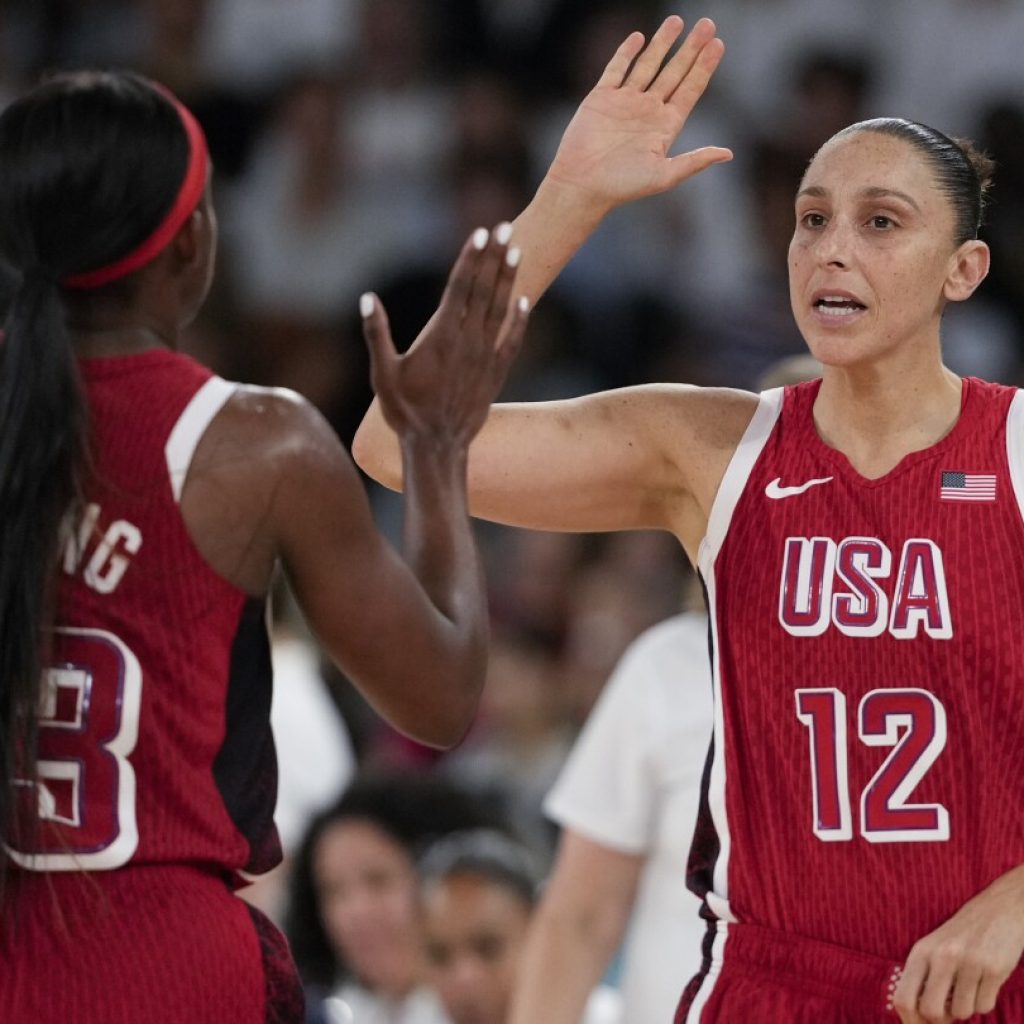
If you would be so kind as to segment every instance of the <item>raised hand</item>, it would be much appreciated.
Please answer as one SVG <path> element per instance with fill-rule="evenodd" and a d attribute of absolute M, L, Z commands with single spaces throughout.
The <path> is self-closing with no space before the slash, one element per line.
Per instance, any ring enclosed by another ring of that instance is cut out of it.
<path fill-rule="evenodd" d="M 439 308 L 409 351 L 399 356 L 392 341 L 387 316 L 378 298 L 370 293 L 361 300 L 364 334 L 370 351 L 372 383 L 387 422 L 400 438 L 414 437 L 467 445 L 483 424 L 489 408 L 502 387 L 510 365 L 521 345 L 529 313 L 525 299 L 517 299 L 510 309 L 519 251 L 506 246 L 512 229 L 505 224 L 491 233 L 479 228 L 466 243 L 452 271 Z"/>
<path fill-rule="evenodd" d="M 1024 867 L 1019 867 L 1002 876 L 968 902 L 944 924 L 917 942 L 910 952 L 894 995 L 895 1008 L 903 1024 L 950 1024 L 955 1020 L 966 1020 L 993 1011 L 1000 988 L 1020 961 L 1024 944 Z"/>
<path fill-rule="evenodd" d="M 705 89 L 724 53 L 724 45 L 716 36 L 715 24 L 705 17 L 698 21 L 676 53 L 666 62 L 665 58 L 683 30 L 682 18 L 671 16 L 663 23 L 645 47 L 642 33 L 632 33 L 618 48 L 594 89 L 584 99 L 566 130 L 547 178 L 586 192 L 601 214 L 626 201 L 665 191 L 715 163 L 731 159 L 733 153 L 721 147 L 706 147 L 672 157 L 667 155 Z"/>

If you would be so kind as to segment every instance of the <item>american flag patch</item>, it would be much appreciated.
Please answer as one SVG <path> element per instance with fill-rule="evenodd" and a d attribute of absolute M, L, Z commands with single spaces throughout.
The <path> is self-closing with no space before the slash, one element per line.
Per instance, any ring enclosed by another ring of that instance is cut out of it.
<path fill-rule="evenodd" d="M 992 502 L 996 497 L 996 474 L 982 474 L 959 472 L 943 472 L 941 476 L 940 500 L 957 501 Z"/>

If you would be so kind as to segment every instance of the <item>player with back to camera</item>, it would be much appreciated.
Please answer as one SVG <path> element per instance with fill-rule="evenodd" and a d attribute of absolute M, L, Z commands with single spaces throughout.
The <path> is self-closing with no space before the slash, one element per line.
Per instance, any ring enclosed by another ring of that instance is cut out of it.
<path fill-rule="evenodd" d="M 409 484 L 403 560 L 376 531 L 358 475 L 335 435 L 307 403 L 292 393 L 229 384 L 174 350 L 210 288 L 217 235 L 206 143 L 193 115 L 161 87 L 131 74 L 85 72 L 53 77 L 8 107 L 0 119 L 0 251 L 20 276 L 0 349 L 0 744 L 0 834 L 6 851 L 0 935 L 0 1020 L 14 1024 L 76 1022 L 188 1024 L 302 1020 L 301 992 L 286 945 L 277 930 L 230 891 L 281 857 L 273 821 L 275 762 L 269 726 L 270 680 L 264 601 L 276 562 L 282 563 L 308 620 L 329 653 L 388 719 L 426 743 L 449 747 L 464 733 L 476 707 L 486 659 L 486 601 L 465 505 L 466 449 L 499 388 L 526 323 L 522 301 L 506 319 L 516 263 L 506 245 L 481 228 L 462 251 L 420 357 L 399 357 L 379 316 L 367 326 L 375 385 L 401 441 Z"/>
<path fill-rule="evenodd" d="M 683 992 L 678 1021 L 923 1022 L 1024 1020 L 1024 831 L 1024 798 L 1017 771 L 1024 751 L 1021 632 L 1011 626 L 1024 614 L 1024 397 L 1014 389 L 956 376 L 941 363 L 940 328 L 945 304 L 969 298 L 989 270 L 989 249 L 977 236 L 991 164 L 971 148 L 918 123 L 883 118 L 853 125 L 826 141 L 810 163 L 799 188 L 788 264 L 792 309 L 811 352 L 825 365 L 822 380 L 758 394 L 674 385 L 649 385 L 545 404 L 497 405 L 470 448 L 470 511 L 485 518 L 545 530 L 667 529 L 678 537 L 708 588 L 716 724 L 688 874 L 710 920 L 702 969 Z M 524 255 L 519 287 L 534 301 L 609 210 L 631 199 L 670 188 L 731 154 L 717 147 L 667 156 L 725 51 L 711 22 L 702 18 L 671 57 L 683 23 L 671 16 L 648 42 L 637 32 L 624 41 L 567 128 L 549 171 L 514 229 Z M 394 487 L 402 482 L 397 450 L 373 407 L 353 447 L 362 466 Z"/>

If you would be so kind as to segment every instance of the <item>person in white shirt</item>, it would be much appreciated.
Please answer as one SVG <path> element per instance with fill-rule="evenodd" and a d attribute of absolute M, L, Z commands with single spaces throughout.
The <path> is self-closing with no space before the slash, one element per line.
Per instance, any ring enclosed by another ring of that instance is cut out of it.
<path fill-rule="evenodd" d="M 699 969 L 704 926 L 698 915 L 700 903 L 685 887 L 686 866 L 697 807 L 703 763 L 713 727 L 706 615 L 688 612 L 649 629 L 627 650 L 602 694 L 546 804 L 547 813 L 564 828 L 556 863 L 529 937 L 509 1024 L 523 1024 L 543 1018 L 547 1024 L 575 1024 L 588 995 L 619 946 L 632 910 L 633 919 L 622 980 L 625 1020 L 632 1024 L 663 1024 L 671 1019 L 684 981 Z"/>

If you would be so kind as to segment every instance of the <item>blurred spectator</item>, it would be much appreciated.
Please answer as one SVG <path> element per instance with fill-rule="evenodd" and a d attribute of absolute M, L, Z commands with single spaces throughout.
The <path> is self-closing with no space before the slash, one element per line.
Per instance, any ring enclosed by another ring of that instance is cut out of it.
<path fill-rule="evenodd" d="M 453 784 L 427 777 L 393 775 L 358 778 L 334 806 L 317 817 L 309 828 L 295 861 L 286 929 L 295 959 L 308 992 L 308 1022 L 326 1024 L 353 1020 L 359 1024 L 444 1024 L 445 1019 L 436 996 L 427 983 L 427 967 L 417 903 L 415 860 L 428 843 L 456 830 L 497 827 L 497 818 Z"/>
<path fill-rule="evenodd" d="M 357 0 L 206 0 L 210 8 L 203 43 L 204 61 L 218 83 L 231 90 L 259 96 L 269 95 L 300 69 L 310 72 L 338 69 L 359 45 L 355 15 Z"/>
<path fill-rule="evenodd" d="M 547 858 L 552 849 L 554 836 L 541 811 L 542 801 L 563 763 L 573 738 L 564 718 L 551 656 L 545 648 L 521 633 L 495 630 L 492 637 L 487 674 L 477 724 L 462 745 L 442 760 L 439 771 L 469 788 L 498 810 L 535 851 Z"/>
<path fill-rule="evenodd" d="M 598 557 L 576 576 L 569 598 L 567 630 L 558 665 L 559 688 L 564 716 L 575 730 L 580 727 L 593 707 L 613 667 L 628 645 L 645 629 L 669 615 L 677 608 L 681 582 L 687 571 L 684 554 L 673 537 L 666 532 L 638 532 L 608 536 Z"/>
<path fill-rule="evenodd" d="M 417 197 L 422 201 L 430 202 L 451 143 L 453 126 L 450 88 L 435 60 L 437 22 L 431 15 L 431 6 L 416 0 L 360 0 L 359 7 L 360 47 L 348 70 L 352 93 L 348 118 L 345 128 L 345 143 L 350 152 L 353 171 L 360 184 L 391 193 L 394 200 Z"/>
<path fill-rule="evenodd" d="M 816 48 L 807 51 L 796 68 L 790 100 L 783 105 L 778 131 L 790 140 L 790 145 L 798 151 L 802 151 L 808 163 L 823 143 L 838 131 L 868 116 L 868 101 L 873 83 L 872 70 L 866 57 L 857 51 Z"/>
<path fill-rule="evenodd" d="M 633 917 L 623 978 L 624 1018 L 630 1024 L 658 1024 L 671 1019 L 686 980 L 699 969 L 704 926 L 699 916 L 700 902 L 685 889 L 685 870 L 697 809 L 701 774 L 711 734 L 712 714 L 706 614 L 700 611 L 674 617 L 644 633 L 629 649 L 613 674 L 544 808 L 564 829 L 553 876 L 534 922 L 511 1022 L 523 1024 L 537 1019 L 540 1005 L 549 1024 L 573 1024 L 590 989 L 603 974 Z"/>
<path fill-rule="evenodd" d="M 705 14 L 713 18 L 729 52 L 716 75 L 714 88 L 747 112 L 749 126 L 757 135 L 779 122 L 779 112 L 788 106 L 793 78 L 791 71 L 808 52 L 825 48 L 834 53 L 874 53 L 889 37 L 888 28 L 901 4 L 892 4 L 884 0 L 863 0 L 855 5 L 842 0 L 708 0 L 690 15 Z M 663 4 L 663 13 L 678 13 L 678 3 Z"/>
<path fill-rule="evenodd" d="M 454 834 L 429 847 L 420 864 L 422 906 L 427 949 L 433 983 L 452 1024 L 506 1024 L 515 979 L 520 969 L 524 938 L 539 891 L 542 874 L 530 851 L 497 832 L 474 831 Z M 603 986 L 591 992 L 580 1024 L 617 1024 L 621 1019 L 618 996 Z"/>
<path fill-rule="evenodd" d="M 337 80 L 313 74 L 293 81 L 279 103 L 277 113 L 225 216 L 225 246 L 230 252 L 230 267 L 243 315 L 254 321 L 283 321 L 322 328 L 335 322 L 352 306 L 365 283 L 380 277 L 383 267 L 408 257 L 430 233 L 431 213 L 427 210 L 406 217 L 397 196 L 390 199 L 376 190 L 355 185 L 350 155 L 336 128 L 345 106 Z"/>
<path fill-rule="evenodd" d="M 1016 344 L 1016 362 L 1024 355 L 1024 247 L 1020 244 L 1024 235 L 1024 97 L 1015 102 L 1008 99 L 994 101 L 982 113 L 978 142 L 997 161 L 993 202 L 995 215 L 982 230 L 982 235 L 992 248 L 992 264 L 989 277 L 982 287 L 981 296 L 1005 308 L 1014 317 Z"/>
<path fill-rule="evenodd" d="M 1024 78 L 1021 74 L 1020 41 L 1024 36 L 1024 6 L 1016 0 L 905 0 L 884 5 L 885 30 L 876 34 L 874 45 L 882 60 L 883 75 L 877 113 L 884 115 L 904 117 L 924 122 L 950 135 L 971 135 L 977 131 L 979 111 L 994 96 L 1003 95 L 1019 104 L 1024 101 Z"/>
<path fill-rule="evenodd" d="M 271 709 L 271 722 L 278 762 L 277 799 L 274 814 L 283 852 L 283 862 L 240 893 L 242 897 L 263 911 L 278 925 L 283 925 L 288 877 L 294 857 L 312 819 L 339 798 L 355 774 L 356 764 L 352 743 L 319 673 L 319 654 L 308 638 L 278 621 L 272 635 L 273 693 Z"/>
<path fill-rule="evenodd" d="M 787 275 L 788 249 L 794 226 L 794 198 L 807 163 L 806 151 L 784 141 L 764 138 L 750 145 L 749 187 L 757 213 L 756 260 L 749 275 L 735 290 L 730 302 L 708 309 L 703 327 L 714 355 L 711 359 L 716 383 L 752 388 L 760 375 L 778 359 L 807 350 L 792 315 Z"/>
<path fill-rule="evenodd" d="M 492 619 L 514 632 L 522 631 L 551 650 L 558 649 L 564 641 L 569 619 L 569 600 L 574 580 L 585 558 L 588 540 L 581 535 L 540 531 L 516 530 L 503 532 L 489 564 L 489 578 L 492 582 Z"/>

